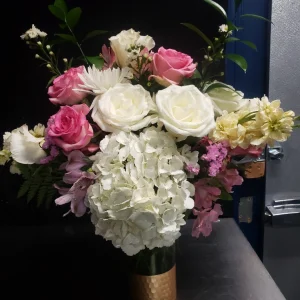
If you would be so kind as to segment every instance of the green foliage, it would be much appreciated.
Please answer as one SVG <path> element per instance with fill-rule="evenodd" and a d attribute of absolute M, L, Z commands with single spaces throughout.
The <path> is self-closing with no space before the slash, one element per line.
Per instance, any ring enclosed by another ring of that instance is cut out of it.
<path fill-rule="evenodd" d="M 188 23 L 180 23 L 196 33 L 200 36 L 201 36 L 204 41 L 210 46 L 211 46 L 213 50 L 214 49 L 214 45 L 213 43 L 202 31 L 192 24 Z"/>
<path fill-rule="evenodd" d="M 243 56 L 236 54 L 226 54 L 225 57 L 230 60 L 237 64 L 242 70 L 246 73 L 248 65 L 247 62 Z"/>
<path fill-rule="evenodd" d="M 219 198 L 222 200 L 230 201 L 234 200 L 233 199 L 232 195 L 225 190 L 226 189 L 221 188 L 221 194 Z"/>
<path fill-rule="evenodd" d="M 232 87 L 224 83 L 220 82 L 214 82 L 208 85 L 204 88 L 203 92 L 207 93 L 212 90 L 218 88 L 228 88 L 232 90 L 234 92 L 236 92 L 236 90 Z"/>
<path fill-rule="evenodd" d="M 76 40 L 74 36 L 69 34 L 54 34 L 57 36 L 61 38 L 66 41 L 73 43 L 76 43 Z"/>
<path fill-rule="evenodd" d="M 91 62 L 92 66 L 93 64 L 97 67 L 95 68 L 101 69 L 104 63 L 104 60 L 99 56 L 86 56 L 87 59 L 90 64 Z"/>
<path fill-rule="evenodd" d="M 219 12 L 226 18 L 227 18 L 227 15 L 225 9 L 219 4 L 214 1 L 210 0 L 203 0 L 217 10 Z"/>
<path fill-rule="evenodd" d="M 58 7 L 54 5 L 48 5 L 48 8 L 51 13 L 57 18 L 60 20 L 64 21 L 65 19 L 65 13 Z"/>
<path fill-rule="evenodd" d="M 253 42 L 249 41 L 240 40 L 239 38 L 233 37 L 228 37 L 225 41 L 226 43 L 235 42 L 240 42 L 255 50 L 256 51 L 257 51 L 257 47 L 256 46 Z"/>
<path fill-rule="evenodd" d="M 53 76 L 52 76 L 48 82 L 46 87 L 48 88 L 52 83 L 57 76 L 55 75 Z"/>
<path fill-rule="evenodd" d="M 85 41 L 94 37 L 107 33 L 109 31 L 103 30 L 94 30 L 90 32 L 84 37 L 83 41 Z"/>
<path fill-rule="evenodd" d="M 17 197 L 19 198 L 27 195 L 26 198 L 28 203 L 35 198 L 37 199 L 37 205 L 38 207 L 44 204 L 48 207 L 52 203 L 54 194 L 57 192 L 53 185 L 58 182 L 62 180 L 63 175 L 63 171 L 59 171 L 57 166 L 52 167 L 48 165 L 29 165 L 17 164 L 17 166 L 20 170 L 24 179 L 24 182 L 20 188 Z"/>
<path fill-rule="evenodd" d="M 77 7 L 72 9 L 67 13 L 66 18 L 66 22 L 68 26 L 72 29 L 76 26 L 80 19 L 82 11 L 81 8 Z"/>
<path fill-rule="evenodd" d="M 68 10 L 67 7 L 66 2 L 63 0 L 55 0 L 54 5 L 56 7 L 60 9 L 66 14 Z"/>
<path fill-rule="evenodd" d="M 241 15 L 241 17 L 249 17 L 259 19 L 264 21 L 269 22 L 273 24 L 274 23 L 270 20 L 259 15 L 253 14 L 243 14 L 245 15 Z"/>

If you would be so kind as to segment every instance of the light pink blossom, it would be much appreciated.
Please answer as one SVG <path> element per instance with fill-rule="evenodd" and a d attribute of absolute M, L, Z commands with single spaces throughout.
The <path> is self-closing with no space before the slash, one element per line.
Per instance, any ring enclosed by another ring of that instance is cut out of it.
<path fill-rule="evenodd" d="M 50 96 L 49 100 L 54 104 L 65 105 L 73 105 L 79 102 L 85 98 L 87 94 L 84 92 L 75 89 L 78 89 L 80 84 L 82 84 L 82 80 L 79 78 L 78 74 L 82 74 L 84 71 L 84 66 L 80 66 L 76 68 L 71 68 L 65 73 L 58 77 L 53 81 L 53 85 L 48 88 L 48 95 Z"/>
<path fill-rule="evenodd" d="M 104 62 L 103 69 L 104 70 L 114 67 L 113 66 L 116 61 L 116 59 L 114 51 L 109 47 L 108 47 L 104 44 L 102 47 L 102 53 L 99 55 L 103 57 Z"/>
<path fill-rule="evenodd" d="M 67 214 L 70 212 L 74 213 L 76 217 L 80 217 L 84 215 L 87 209 L 84 202 L 87 191 L 90 185 L 94 183 L 95 175 L 91 173 L 86 172 L 82 172 L 80 178 L 76 181 L 74 183 L 71 188 L 67 191 L 66 189 L 62 188 L 61 188 L 56 185 L 55 186 L 59 191 L 63 195 L 55 200 L 56 205 L 62 205 L 71 202 L 70 210 Z"/>
<path fill-rule="evenodd" d="M 177 51 L 172 49 L 166 49 L 161 46 L 158 50 L 158 52 L 153 55 L 153 59 L 152 66 L 153 73 L 152 77 L 159 83 L 164 86 L 167 86 L 173 84 L 178 84 L 185 78 L 193 76 L 197 64 L 193 63 L 193 59 L 188 55 Z"/>
<path fill-rule="evenodd" d="M 195 188 L 195 207 L 200 208 L 204 208 L 206 209 L 211 207 L 213 202 L 217 200 L 221 194 L 221 190 L 217 187 L 209 185 L 209 179 L 201 179 L 194 184 Z"/>
<path fill-rule="evenodd" d="M 232 192 L 232 187 L 236 185 L 240 185 L 243 183 L 243 179 L 239 174 L 238 170 L 236 169 L 229 169 L 225 168 L 224 170 L 217 175 L 217 177 L 221 183 L 224 187 L 227 192 L 230 193 Z"/>
<path fill-rule="evenodd" d="M 197 218 L 194 222 L 192 232 L 192 236 L 198 238 L 201 234 L 206 237 L 210 235 L 212 231 L 212 223 L 216 222 L 218 220 L 219 216 L 224 214 L 223 213 L 220 204 L 215 204 L 212 210 L 208 209 L 198 210 L 194 209 L 193 212 L 197 217 Z"/>

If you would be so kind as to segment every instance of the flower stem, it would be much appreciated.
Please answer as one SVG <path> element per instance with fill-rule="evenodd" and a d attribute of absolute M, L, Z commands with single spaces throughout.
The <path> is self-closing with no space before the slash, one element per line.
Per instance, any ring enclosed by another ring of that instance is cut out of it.
<path fill-rule="evenodd" d="M 77 39 L 75 35 L 70 27 L 67 22 L 66 20 L 65 22 L 70 32 L 74 38 L 77 46 L 78 46 L 79 49 L 87 65 L 89 65 L 89 63 L 82 49 L 80 44 L 79 44 Z"/>

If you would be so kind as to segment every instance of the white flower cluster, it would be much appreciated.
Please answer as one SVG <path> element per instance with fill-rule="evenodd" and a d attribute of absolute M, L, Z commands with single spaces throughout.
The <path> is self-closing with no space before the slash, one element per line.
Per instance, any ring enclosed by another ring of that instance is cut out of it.
<path fill-rule="evenodd" d="M 20 36 L 22 40 L 23 39 L 33 39 L 39 37 L 46 37 L 47 35 L 48 34 L 40 30 L 39 30 L 33 23 L 32 28 L 28 29 L 24 34 Z"/>
<path fill-rule="evenodd" d="M 87 204 L 90 208 L 92 216 L 92 221 L 96 229 L 96 234 L 101 235 L 107 240 L 111 240 L 115 247 L 119 247 L 128 255 L 134 255 L 146 247 L 150 249 L 157 247 L 171 246 L 180 235 L 180 226 L 185 225 L 184 214 L 187 209 L 192 209 L 194 205 L 192 197 L 194 193 L 194 186 L 188 182 L 184 168 L 186 164 L 198 166 L 198 152 L 191 152 L 188 144 L 179 150 L 174 139 L 170 134 L 154 127 L 144 129 L 139 135 L 132 133 L 121 132 L 108 135 L 100 142 L 101 151 L 94 156 L 93 171 L 99 176 L 95 184 L 89 188 Z"/>

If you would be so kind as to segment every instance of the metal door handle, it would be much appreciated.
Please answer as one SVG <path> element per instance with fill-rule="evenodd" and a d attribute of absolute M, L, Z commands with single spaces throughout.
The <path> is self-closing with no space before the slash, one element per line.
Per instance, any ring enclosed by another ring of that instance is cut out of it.
<path fill-rule="evenodd" d="M 268 159 L 273 160 L 280 160 L 284 157 L 284 153 L 282 145 L 278 144 L 275 144 L 273 147 L 269 146 L 267 148 L 267 155 Z"/>
<path fill-rule="evenodd" d="M 272 205 L 267 206 L 267 209 L 265 215 L 266 217 L 273 226 L 300 226 L 300 198 L 296 197 L 298 198 L 292 198 L 276 200 L 273 201 Z"/>

